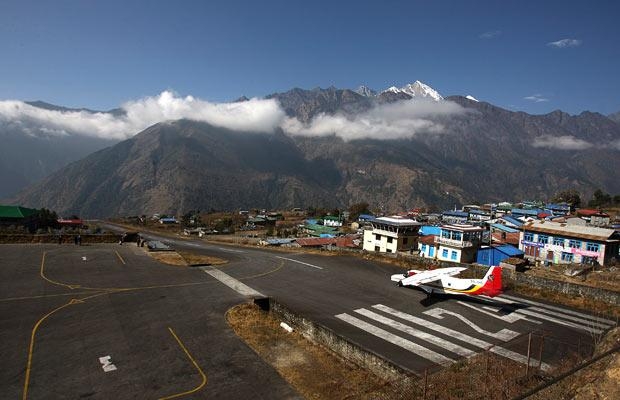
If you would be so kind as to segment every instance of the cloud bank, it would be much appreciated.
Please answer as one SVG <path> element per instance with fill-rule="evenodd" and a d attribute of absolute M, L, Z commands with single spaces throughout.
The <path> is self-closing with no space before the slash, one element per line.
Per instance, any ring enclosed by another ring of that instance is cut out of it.
<path fill-rule="evenodd" d="M 0 101 L 0 123 L 12 125 L 31 135 L 82 135 L 117 140 L 124 140 L 159 122 L 182 119 L 195 120 L 238 131 L 271 133 L 280 128 L 291 135 L 319 136 L 334 135 L 350 140 L 366 138 L 391 139 L 410 137 L 422 133 L 439 133 L 444 131 L 443 125 L 437 121 L 449 116 L 463 114 L 466 110 L 455 103 L 447 101 L 411 100 L 377 106 L 365 113 L 354 115 L 319 115 L 306 125 L 294 118 L 288 117 L 275 99 L 252 99 L 244 102 L 226 103 L 212 103 L 189 96 L 181 97 L 170 91 L 165 91 L 158 95 L 124 103 L 121 107 L 122 113 L 115 114 L 80 110 L 49 110 L 33 106 L 23 102 L 10 100 Z"/>
<path fill-rule="evenodd" d="M 548 148 L 562 150 L 584 150 L 593 147 L 593 144 L 590 143 L 581 139 L 576 138 L 570 135 L 560 136 L 543 135 L 535 139 L 532 145 L 533 147 L 542 148 Z"/>
<path fill-rule="evenodd" d="M 500 30 L 497 30 L 493 31 L 488 31 L 481 34 L 479 36 L 480 39 L 490 39 L 494 38 L 498 36 L 502 33 Z"/>
<path fill-rule="evenodd" d="M 563 39 L 553 42 L 551 42 L 547 43 L 547 46 L 559 48 L 574 47 L 580 46 L 582 42 L 582 41 L 578 39 L 574 39 L 566 38 L 567 39 Z"/>
<path fill-rule="evenodd" d="M 164 91 L 159 95 L 125 103 L 121 106 L 122 116 L 109 113 L 78 110 L 49 110 L 33 106 L 20 101 L 0 101 L 0 121 L 20 128 L 27 133 L 35 134 L 39 132 L 50 135 L 83 135 L 109 139 L 122 140 L 130 137 L 158 122 L 185 118 L 209 123 L 216 126 L 243 131 L 273 132 L 285 115 L 275 100 L 252 99 L 248 101 L 235 103 L 212 103 L 196 99 L 191 96 L 182 98 L 169 91 Z"/>
<path fill-rule="evenodd" d="M 287 118 L 282 125 L 283 130 L 293 135 L 314 136 L 323 136 L 336 135 L 345 140 L 366 139 L 392 139 L 409 138 L 419 134 L 435 134 L 444 132 L 444 125 L 440 122 L 442 117 L 450 117 L 463 114 L 467 111 L 455 102 L 424 100 L 420 99 L 396 102 L 377 106 L 365 113 L 352 115 L 337 114 L 333 115 L 321 114 L 317 116 L 307 125 L 294 118 Z"/>

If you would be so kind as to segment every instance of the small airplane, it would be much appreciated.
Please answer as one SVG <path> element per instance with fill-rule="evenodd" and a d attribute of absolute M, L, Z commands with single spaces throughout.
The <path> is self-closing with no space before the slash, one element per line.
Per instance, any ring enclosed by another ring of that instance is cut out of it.
<path fill-rule="evenodd" d="M 493 266 L 488 269 L 483 279 L 466 279 L 453 277 L 468 268 L 458 267 L 450 267 L 424 271 L 410 270 L 403 274 L 396 274 L 391 276 L 392 281 L 398 282 L 398 286 L 417 287 L 424 291 L 429 297 L 433 294 L 483 295 L 491 297 L 494 297 L 502 293 L 502 284 L 501 267 L 497 266 Z"/>

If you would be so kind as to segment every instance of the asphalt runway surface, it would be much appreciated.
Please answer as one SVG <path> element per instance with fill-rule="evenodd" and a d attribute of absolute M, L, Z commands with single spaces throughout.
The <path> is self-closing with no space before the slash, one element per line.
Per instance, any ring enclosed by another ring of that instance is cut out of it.
<path fill-rule="evenodd" d="M 225 311 L 246 299 L 200 270 L 163 265 L 154 261 L 134 245 L 105 245 L 81 246 L 61 245 L 0 245 L 0 347 L 3 363 L 0 373 L 0 399 L 112 399 L 221 398 L 300 398 L 296 392 L 233 333 L 225 321 Z"/>
<path fill-rule="evenodd" d="M 0 398 L 32 398 L 165 398 L 179 394 L 191 398 L 295 398 L 299 395 L 235 336 L 226 323 L 224 314 L 230 307 L 255 296 L 271 296 L 296 313 L 330 329 L 418 376 L 490 348 L 496 354 L 522 364 L 527 363 L 527 334 L 533 331 L 549 336 L 543 348 L 534 343 L 536 351 L 529 364 L 551 369 L 569 349 L 587 349 L 596 337 L 615 325 L 613 321 L 569 308 L 506 294 L 492 300 L 452 297 L 427 300 L 425 293 L 395 286 L 389 275 L 403 271 L 395 266 L 367 261 L 356 257 L 281 252 L 255 248 L 229 246 L 202 240 L 173 239 L 147 234 L 174 247 L 224 258 L 230 262 L 217 268 L 184 268 L 161 265 L 142 253 L 134 244 L 89 246 L 6 245 L 1 247 L 0 313 L 2 317 L 1 346 L 5 366 L 0 373 Z M 105 373 L 111 362 L 116 369 Z"/>

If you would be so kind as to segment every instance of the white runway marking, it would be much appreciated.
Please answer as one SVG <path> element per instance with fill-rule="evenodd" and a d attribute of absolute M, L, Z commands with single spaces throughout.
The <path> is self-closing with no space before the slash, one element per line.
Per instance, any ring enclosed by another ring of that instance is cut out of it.
<path fill-rule="evenodd" d="M 461 356 L 469 358 L 475 355 L 475 352 L 441 338 L 435 336 L 419 330 L 386 317 L 380 315 L 369 310 L 363 309 L 356 309 L 355 312 L 369 318 L 415 337 L 419 338 L 435 345 L 443 348 Z"/>
<path fill-rule="evenodd" d="M 526 320 L 535 323 L 539 324 L 542 322 L 527 319 L 525 316 L 512 312 L 508 314 L 502 315 L 496 313 L 501 309 L 497 308 L 488 306 L 484 306 L 481 308 L 478 307 L 463 301 L 457 301 L 457 303 L 461 305 L 472 309 L 484 314 L 504 321 L 508 323 L 513 323 L 522 320 Z"/>
<path fill-rule="evenodd" d="M 324 268 L 311 264 L 307 263 L 297 260 L 289 258 L 284 257 L 276 256 L 276 258 L 282 259 L 293 262 L 308 266 L 314 268 L 322 270 Z"/>
<path fill-rule="evenodd" d="M 239 250 L 228 249 L 219 247 L 217 249 L 225 252 L 238 253 L 245 253 L 245 251 Z"/>
<path fill-rule="evenodd" d="M 503 299 L 507 299 L 516 302 L 528 304 L 541 307 L 543 309 L 556 311 L 561 313 L 563 316 L 567 314 L 598 322 L 607 325 L 607 327 L 612 327 L 616 325 L 616 321 L 611 320 L 600 317 L 571 310 L 558 307 L 537 302 L 530 300 L 523 299 L 503 294 L 504 295 L 498 296 Z"/>
<path fill-rule="evenodd" d="M 507 329 L 503 329 L 497 332 L 491 332 L 483 329 L 478 326 L 467 318 L 457 313 L 440 308 L 435 308 L 424 312 L 424 314 L 440 319 L 442 319 L 444 315 L 449 315 L 454 316 L 479 333 L 494 338 L 498 338 L 504 341 L 508 341 L 518 336 L 520 333 Z"/>
<path fill-rule="evenodd" d="M 436 363 L 443 365 L 454 363 L 454 360 L 400 337 L 350 315 L 346 314 L 341 314 L 335 316 L 335 317 L 371 334 L 389 342 Z"/>
<path fill-rule="evenodd" d="M 399 311 L 383 305 L 379 304 L 371 306 L 372 307 L 386 313 L 402 319 L 446 335 L 470 344 L 481 349 L 488 350 L 494 353 L 513 360 L 514 361 L 527 365 L 527 357 L 502 347 L 473 337 L 443 326 Z M 530 366 L 536 367 L 540 361 L 530 358 Z M 547 372 L 551 367 L 542 361 L 541 368 Z"/>
<path fill-rule="evenodd" d="M 205 272 L 240 294 L 244 296 L 253 297 L 265 297 L 264 295 L 241 282 L 234 278 L 226 274 L 220 270 L 213 268 L 209 269 L 203 268 L 204 272 Z"/>
<path fill-rule="evenodd" d="M 111 361 L 111 356 L 107 356 L 101 357 L 100 356 L 99 361 L 102 365 L 103 370 L 105 373 L 117 370 L 117 368 Z"/>

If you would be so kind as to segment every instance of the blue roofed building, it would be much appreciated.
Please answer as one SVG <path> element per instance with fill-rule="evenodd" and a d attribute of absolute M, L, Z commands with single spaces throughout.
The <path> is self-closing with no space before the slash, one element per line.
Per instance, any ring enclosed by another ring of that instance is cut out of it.
<path fill-rule="evenodd" d="M 524 252 L 513 246 L 509 245 L 502 245 L 500 246 L 484 246 L 478 249 L 476 260 L 476 263 L 483 265 L 492 266 L 496 266 L 508 258 L 515 257 L 520 258 L 524 258 Z"/>
<path fill-rule="evenodd" d="M 543 212 L 544 210 L 538 208 L 532 209 L 525 209 L 515 208 L 511 210 L 511 214 L 512 216 L 521 217 L 525 217 L 538 218 L 538 214 Z"/>
<path fill-rule="evenodd" d="M 429 235 L 439 236 L 441 231 L 441 227 L 439 226 L 435 226 L 425 225 L 420 228 L 419 232 L 420 236 L 424 236 Z"/>
<path fill-rule="evenodd" d="M 523 226 L 523 221 L 519 220 L 519 219 L 512 215 L 505 215 L 500 218 L 500 220 L 507 226 L 519 229 Z"/>
<path fill-rule="evenodd" d="M 566 203 L 561 203 L 557 204 L 553 203 L 549 203 L 545 205 L 545 210 L 549 211 L 554 216 L 565 216 L 569 214 L 570 212 L 570 206 Z"/>
<path fill-rule="evenodd" d="M 442 214 L 442 222 L 449 224 L 465 224 L 469 217 L 469 213 L 461 211 L 453 211 L 444 211 Z"/>

